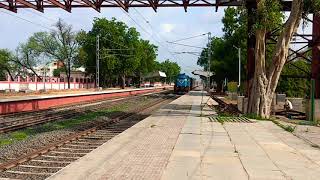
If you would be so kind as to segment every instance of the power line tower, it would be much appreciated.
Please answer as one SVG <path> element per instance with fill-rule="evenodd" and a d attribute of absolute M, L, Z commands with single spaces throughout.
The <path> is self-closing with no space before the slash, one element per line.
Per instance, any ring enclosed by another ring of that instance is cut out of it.
<path fill-rule="evenodd" d="M 99 65 L 100 53 L 99 55 L 100 49 L 99 45 L 100 41 L 99 43 L 100 39 L 100 37 L 101 36 L 97 35 L 96 42 L 96 88 L 97 88 L 101 87 L 99 85 Z"/>

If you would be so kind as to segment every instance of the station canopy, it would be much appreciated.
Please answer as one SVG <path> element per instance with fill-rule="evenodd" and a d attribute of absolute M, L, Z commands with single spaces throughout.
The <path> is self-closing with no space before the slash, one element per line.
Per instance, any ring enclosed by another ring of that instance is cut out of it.
<path fill-rule="evenodd" d="M 200 70 L 196 70 L 192 72 L 192 74 L 201 76 L 202 77 L 207 77 L 215 75 L 214 74 L 214 73 L 206 71 Z"/>

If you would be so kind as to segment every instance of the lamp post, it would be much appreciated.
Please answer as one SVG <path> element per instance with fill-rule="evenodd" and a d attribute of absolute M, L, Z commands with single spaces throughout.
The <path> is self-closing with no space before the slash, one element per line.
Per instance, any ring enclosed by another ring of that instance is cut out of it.
<path fill-rule="evenodd" d="M 239 62 L 238 69 L 239 67 L 238 73 L 239 71 L 238 79 L 239 77 L 238 82 L 238 93 L 240 91 L 241 79 L 241 48 L 234 46 L 233 47 L 237 49 L 238 49 L 238 58 Z"/>

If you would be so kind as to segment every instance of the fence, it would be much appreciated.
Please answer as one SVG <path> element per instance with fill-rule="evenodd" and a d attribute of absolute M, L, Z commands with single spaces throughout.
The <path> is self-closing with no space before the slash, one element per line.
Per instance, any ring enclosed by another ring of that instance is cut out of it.
<path fill-rule="evenodd" d="M 35 91 L 47 89 L 45 90 L 59 90 L 68 89 L 68 86 L 67 79 L 63 78 L 51 78 L 53 77 L 42 78 L 42 80 L 38 80 L 40 79 L 35 77 L 29 78 L 31 77 L 22 78 L 19 76 L 13 81 L 8 76 L 7 81 L 0 81 L 0 90 L 9 90 L 13 91 L 30 90 Z M 89 78 L 71 78 L 70 83 L 70 89 L 81 89 L 86 88 L 84 89 L 94 88 L 95 84 L 94 81 Z"/>

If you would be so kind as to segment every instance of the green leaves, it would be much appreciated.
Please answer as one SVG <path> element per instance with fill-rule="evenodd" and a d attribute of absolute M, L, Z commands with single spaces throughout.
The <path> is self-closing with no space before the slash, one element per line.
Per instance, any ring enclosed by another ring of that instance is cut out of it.
<path fill-rule="evenodd" d="M 282 71 L 277 88 L 277 91 L 280 92 L 287 94 L 288 97 L 300 97 L 304 98 L 305 97 L 309 94 L 310 90 L 310 80 L 305 78 L 299 78 L 299 76 L 306 76 L 310 75 L 303 72 L 310 72 L 311 70 L 311 64 L 302 60 L 298 60 L 285 65 Z"/>
<path fill-rule="evenodd" d="M 279 0 L 260 0 L 258 4 L 258 7 L 256 12 L 254 13 L 255 17 L 255 23 L 254 27 L 256 30 L 259 29 L 265 29 L 268 31 L 270 31 L 282 25 L 285 17 L 283 12 L 282 11 L 282 7 Z"/>
<path fill-rule="evenodd" d="M 173 62 L 168 59 L 164 61 L 159 64 L 159 67 L 160 65 L 159 70 L 166 73 L 167 77 L 167 81 L 170 82 L 174 82 L 178 74 L 180 73 L 181 69 L 179 65 L 175 62 Z"/>
<path fill-rule="evenodd" d="M 128 27 L 125 23 L 118 21 L 114 18 L 110 20 L 103 18 L 95 18 L 94 20 L 92 29 L 87 33 L 83 31 L 79 33 L 77 38 L 79 43 L 81 44 L 80 55 L 81 63 L 86 66 L 86 68 L 90 73 L 94 74 L 96 65 L 96 39 L 99 34 L 100 38 L 100 84 L 105 85 L 110 84 L 110 81 L 115 80 L 120 77 L 135 75 L 145 74 L 154 70 L 153 65 L 156 58 L 157 47 L 147 41 L 140 38 L 140 34 L 134 27 Z"/>

